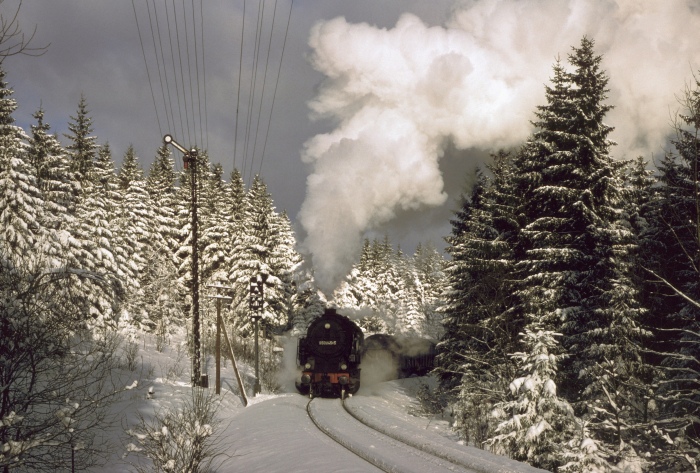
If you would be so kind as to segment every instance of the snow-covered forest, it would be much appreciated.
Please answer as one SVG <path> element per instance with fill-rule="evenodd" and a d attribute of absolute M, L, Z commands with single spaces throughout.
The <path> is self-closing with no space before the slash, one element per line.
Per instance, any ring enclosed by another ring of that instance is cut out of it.
<path fill-rule="evenodd" d="M 555 62 L 543 105 L 534 110 L 534 132 L 520 148 L 495 152 L 490 166 L 477 172 L 475 184 L 454 216 L 446 257 L 428 243 L 408 255 L 394 248 L 390 239 L 366 241 L 354 267 L 329 300 L 315 288 L 312 269 L 303 262 L 289 216 L 278 210 L 261 176 L 247 186 L 238 169 L 228 175 L 201 150 L 198 164 L 200 285 L 204 296 L 211 284 L 225 286 L 232 300 L 224 315 L 236 339 L 247 339 L 251 332 L 248 303 L 249 277 L 266 272 L 264 334 L 300 333 L 330 303 L 352 316 L 365 331 L 425 336 L 440 339 L 437 374 L 441 385 L 435 393 L 454 413 L 454 427 L 466 442 L 553 471 L 695 471 L 700 458 L 698 360 L 700 343 L 700 79 L 679 92 L 680 111 L 674 122 L 668 152 L 656 163 L 643 156 L 629 162 L 616 159 L 605 114 L 615 105 L 607 102 L 607 76 L 591 39 L 584 38 L 565 60 Z M 69 446 L 74 464 L 88 466 L 100 446 L 91 444 L 91 431 L 100 427 L 102 408 L 116 392 L 110 385 L 120 333 L 136 330 L 164 335 L 191 322 L 191 174 L 177 171 L 171 150 L 163 144 L 146 172 L 134 148 L 127 149 L 118 168 L 108 141 L 100 141 L 83 96 L 64 136 L 56 136 L 39 108 L 28 131 L 14 124 L 13 112 L 18 108 L 4 70 L 0 70 L 0 406 L 0 464 L 6 472 L 17 465 L 39 471 L 65 467 L 66 458 L 55 454 L 57 446 Z M 215 312 L 213 299 L 202 297 L 202 331 L 210 334 Z"/>
<path fill-rule="evenodd" d="M 454 402 L 457 429 L 471 442 L 549 470 L 565 472 L 594 471 L 696 471 L 698 456 L 698 391 L 700 244 L 700 83 L 697 79 L 678 95 L 680 106 L 669 149 L 652 172 L 645 156 L 628 162 L 614 159 L 614 143 L 607 137 L 613 128 L 603 120 L 613 105 L 607 102 L 607 78 L 591 39 L 584 38 L 567 59 L 555 61 L 550 84 L 546 86 L 546 102 L 534 111 L 534 132 L 518 150 L 496 152 L 490 168 L 478 173 L 477 182 L 453 221 L 444 311 L 445 317 L 438 375 Z"/>
<path fill-rule="evenodd" d="M 42 108 L 34 113 L 35 122 L 28 131 L 14 124 L 13 112 L 18 108 L 4 70 L 0 70 L 0 251 L 2 266 L 0 290 L 2 339 L 0 377 L 3 390 L 0 412 L 1 467 L 19 466 L 37 469 L 65 468 L 66 455 L 58 454 L 60 445 L 78 453 L 77 468 L 91 465 L 99 446 L 85 447 L 104 416 L 87 399 L 106 405 L 119 389 L 105 385 L 130 345 L 123 335 L 141 331 L 158 334 L 163 341 L 171 331 L 184 327 L 191 332 L 192 292 L 190 171 L 177 172 L 171 150 L 163 144 L 158 150 L 147 173 L 132 146 L 125 152 L 118 170 L 108 142 L 99 143 L 90 114 L 87 98 L 82 97 L 63 137 L 54 134 Z M 198 239 L 202 330 L 206 350 L 212 351 L 211 335 L 215 322 L 215 289 L 206 286 L 224 286 L 232 301 L 223 314 L 236 340 L 249 341 L 253 330 L 248 308 L 249 278 L 263 272 L 267 274 L 262 325 L 266 339 L 281 333 L 301 333 L 312 318 L 322 313 L 328 301 L 314 286 L 312 271 L 303 266 L 289 216 L 277 210 L 263 180 L 256 176 L 248 189 L 238 169 L 225 179 L 221 164 L 210 164 L 206 151 L 198 154 Z M 365 315 L 360 322 L 368 330 L 437 334 L 440 329 L 436 313 L 443 276 L 444 257 L 432 247 L 420 247 L 412 258 L 393 251 L 388 240 L 368 245 L 357 269 L 342 288 L 342 306 Z M 69 425 L 82 424 L 79 432 Z"/>

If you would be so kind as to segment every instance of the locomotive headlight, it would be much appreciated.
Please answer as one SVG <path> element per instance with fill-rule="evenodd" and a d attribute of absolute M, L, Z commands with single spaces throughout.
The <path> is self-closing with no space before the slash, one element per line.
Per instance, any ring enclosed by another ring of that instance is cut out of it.
<path fill-rule="evenodd" d="M 341 370 L 347 370 L 347 364 L 345 362 L 341 362 L 340 367 Z"/>
<path fill-rule="evenodd" d="M 309 370 L 309 368 L 310 370 L 312 366 L 311 363 L 306 363 L 305 365 L 305 369 Z"/>

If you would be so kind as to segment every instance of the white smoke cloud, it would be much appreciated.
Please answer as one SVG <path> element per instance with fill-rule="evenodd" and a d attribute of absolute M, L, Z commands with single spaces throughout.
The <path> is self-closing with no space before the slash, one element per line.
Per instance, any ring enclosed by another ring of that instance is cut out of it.
<path fill-rule="evenodd" d="M 298 216 L 308 235 L 303 245 L 312 256 L 318 283 L 325 292 L 334 289 L 359 254 L 364 233 L 389 221 L 400 211 L 442 205 L 447 199 L 439 166 L 445 144 L 451 140 L 457 148 L 495 149 L 521 144 L 532 130 L 530 122 L 537 105 L 544 104 L 544 86 L 549 80 L 556 56 L 565 57 L 585 34 L 596 41 L 597 53 L 604 55 L 603 67 L 610 75 L 610 103 L 616 107 L 606 119 L 616 129 L 612 136 L 620 145 L 612 152 L 622 158 L 661 152 L 678 95 L 700 61 L 700 12 L 693 1 L 579 0 L 483 0 L 458 3 L 445 27 L 429 27 L 413 14 L 403 14 L 392 29 L 381 29 L 365 24 L 350 24 L 342 17 L 316 24 L 310 34 L 311 62 L 326 78 L 314 100 L 309 105 L 314 118 L 329 120 L 337 126 L 333 131 L 315 136 L 306 143 L 301 158 L 314 168 L 307 180 L 307 196 Z"/>

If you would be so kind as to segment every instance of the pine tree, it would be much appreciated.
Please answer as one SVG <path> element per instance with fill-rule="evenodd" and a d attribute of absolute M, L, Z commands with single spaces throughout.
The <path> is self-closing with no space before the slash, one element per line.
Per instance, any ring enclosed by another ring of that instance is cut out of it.
<path fill-rule="evenodd" d="M 485 176 L 478 170 L 476 182 L 473 187 L 469 198 L 463 198 L 462 205 L 455 218 L 451 220 L 452 232 L 446 239 L 449 245 L 447 251 L 453 258 L 446 268 L 447 284 L 445 295 L 445 304 L 441 309 L 444 314 L 443 324 L 445 332 L 437 348 L 436 369 L 442 388 L 448 391 L 457 387 L 462 377 L 461 367 L 463 363 L 462 355 L 470 350 L 469 346 L 472 340 L 468 332 L 469 327 L 475 326 L 477 321 L 473 319 L 473 307 L 470 292 L 474 279 L 468 268 L 468 256 L 464 250 L 464 245 L 471 237 L 472 229 L 470 225 L 472 216 L 478 209 L 483 208 L 483 195 L 486 184 Z"/>
<path fill-rule="evenodd" d="M 142 285 L 144 293 L 144 303 L 149 309 L 149 319 L 158 326 L 159 333 L 165 332 L 172 321 L 182 321 L 184 316 L 181 310 L 185 291 L 178 281 L 177 261 L 174 254 L 178 247 L 175 205 L 176 194 L 174 164 L 167 146 L 160 146 L 145 183 L 152 207 L 154 220 L 152 229 L 157 238 L 151 241 L 146 254 L 147 264 L 142 276 Z"/>
<path fill-rule="evenodd" d="M 93 136 L 92 119 L 89 114 L 86 97 L 82 93 L 75 118 L 71 116 L 68 128 L 71 133 L 64 136 L 71 142 L 67 147 L 71 157 L 71 170 L 76 173 L 79 181 L 82 184 L 91 179 L 91 174 L 94 166 L 95 154 L 98 147 L 96 143 L 97 137 Z"/>
<path fill-rule="evenodd" d="M 297 291 L 297 271 L 302 263 L 302 257 L 296 250 L 296 239 L 289 216 L 284 212 L 280 214 L 274 214 L 273 248 L 270 260 L 270 268 L 280 281 L 277 287 L 277 298 L 272 300 L 275 305 L 273 309 L 281 315 L 281 319 L 285 324 L 287 329 L 291 329 L 295 314 L 295 310 Z"/>
<path fill-rule="evenodd" d="M 70 163 L 66 154 L 55 135 L 50 134 L 50 125 L 44 122 L 44 110 L 40 109 L 32 115 L 37 120 L 37 124 L 31 126 L 32 134 L 29 144 L 29 158 L 37 178 L 37 184 L 43 195 L 46 207 L 46 221 L 44 225 L 53 229 L 70 228 L 70 221 L 75 212 L 75 207 L 79 193 L 79 186 L 69 169 Z"/>
<path fill-rule="evenodd" d="M 653 237 L 654 249 L 647 268 L 652 272 L 649 277 L 656 297 L 652 304 L 656 335 L 655 352 L 660 358 L 660 369 L 663 373 L 656 399 L 660 409 L 658 425 L 672 439 L 673 445 L 666 444 L 657 461 L 668 469 L 682 467 L 688 468 L 688 462 L 694 467 L 700 459 L 700 444 L 698 432 L 700 428 L 698 401 L 700 397 L 700 335 L 700 304 L 700 284 L 698 279 L 700 258 L 700 81 L 695 77 L 695 82 L 687 88 L 681 100 L 682 109 L 674 126 L 677 136 L 672 140 L 673 150 L 666 155 L 659 166 L 661 186 L 658 190 L 658 200 L 653 201 L 649 234 Z"/>
<path fill-rule="evenodd" d="M 146 187 L 154 208 L 156 223 L 156 230 L 167 243 L 170 254 L 174 254 L 178 247 L 177 236 L 177 227 L 175 213 L 176 183 L 176 177 L 174 169 L 174 163 L 169 148 L 165 146 L 158 147 L 156 158 L 150 169 L 146 183 Z"/>
<path fill-rule="evenodd" d="M 167 247 L 161 236 L 152 230 L 154 220 L 151 201 L 148 194 L 144 175 L 132 146 L 128 147 L 117 177 L 118 191 L 121 197 L 121 206 L 117 211 L 117 216 L 112 222 L 112 232 L 114 236 L 114 251 L 118 256 L 117 263 L 120 267 L 121 272 L 126 276 L 127 300 L 127 307 L 131 317 L 138 321 L 150 324 L 147 309 L 143 302 L 144 293 L 143 282 L 144 273 L 149 262 L 148 257 L 155 254 Z"/>
<path fill-rule="evenodd" d="M 458 429 L 465 439 L 480 444 L 489 436 L 494 427 L 489 417 L 492 406 L 503 399 L 504 381 L 513 377 L 515 368 L 509 354 L 515 351 L 518 343 L 518 334 L 524 323 L 513 308 L 516 303 L 513 297 L 515 275 L 513 246 L 519 229 L 515 213 L 516 200 L 512 188 L 513 174 L 510 154 L 501 151 L 494 156 L 494 163 L 489 168 L 493 178 L 482 177 L 477 181 L 478 205 L 470 209 L 467 221 L 463 223 L 464 232 L 449 250 L 454 251 L 453 262 L 461 269 L 460 277 L 466 277 L 469 282 L 454 298 L 460 305 L 446 306 L 445 312 L 448 317 L 459 307 L 462 317 L 446 326 L 446 336 L 455 331 L 462 349 L 451 357 L 458 357 L 456 370 L 461 376 L 455 408 Z"/>
<path fill-rule="evenodd" d="M 419 310 L 423 315 L 424 319 L 424 336 L 438 340 L 442 334 L 442 315 L 438 309 L 441 303 L 441 297 L 444 290 L 445 282 L 445 270 L 446 262 L 444 256 L 430 243 L 428 244 L 418 244 L 413 257 L 414 265 L 418 274 L 418 278 L 421 283 L 422 293 L 418 300 L 420 305 Z"/>
<path fill-rule="evenodd" d="M 29 138 L 23 130 L 14 124 L 13 112 L 17 109 L 17 103 L 12 97 L 13 91 L 5 80 L 5 71 L 0 67 L 0 210 L 0 252 L 4 265 L 18 265 L 25 260 L 25 254 L 40 257 L 36 249 L 41 247 L 46 235 L 46 230 L 41 223 L 47 219 L 43 214 L 44 202 L 41 192 L 37 185 L 37 179 L 34 169 L 29 160 L 27 142 Z"/>
<path fill-rule="evenodd" d="M 561 335 L 531 324 L 522 335 L 524 352 L 513 353 L 521 376 L 513 380 L 509 387 L 513 399 L 496 404 L 493 415 L 498 419 L 503 419 L 496 429 L 496 435 L 486 443 L 496 452 L 508 455 L 517 460 L 525 461 L 534 466 L 553 471 L 563 463 L 562 454 L 562 446 L 571 437 L 573 424 L 573 409 L 570 404 L 558 396 L 556 382 L 558 364 L 563 356 L 558 354 L 556 337 Z"/>
<path fill-rule="evenodd" d="M 105 144 L 99 151 L 99 156 L 93 171 L 94 180 L 86 182 L 76 208 L 76 223 L 73 234 L 80 243 L 80 251 L 73 251 L 70 265 L 85 268 L 95 273 L 121 281 L 125 281 L 125 275 L 120 269 L 115 253 L 114 220 L 121 201 L 115 182 L 114 166 L 109 145 Z M 114 301 L 115 295 L 105 285 L 83 286 L 84 282 L 78 281 L 76 288 L 84 293 L 83 297 L 90 301 L 89 313 L 96 326 L 113 325 L 120 314 L 115 310 Z"/>
<path fill-rule="evenodd" d="M 608 152 L 613 143 L 607 138 L 612 129 L 602 121 L 611 106 L 605 104 L 608 78 L 600 68 L 602 57 L 594 55 L 592 39 L 584 38 L 568 57 L 574 72 L 567 72 L 558 60 L 554 67 L 553 85 L 546 88 L 547 105 L 538 107 L 534 124 L 537 129 L 515 161 L 519 174 L 519 190 L 523 197 L 522 213 L 524 220 L 516 252 L 523 256 L 517 266 L 521 274 L 521 287 L 518 292 L 527 324 L 563 333 L 563 351 L 576 355 L 568 358 L 563 367 L 565 398 L 588 405 L 598 402 L 611 406 L 606 379 L 598 376 L 608 361 L 614 362 L 618 376 L 631 380 L 636 377 L 641 339 L 647 334 L 638 324 L 642 313 L 638 300 L 638 291 L 631 279 L 631 266 L 634 241 L 625 213 L 622 164 L 614 162 Z M 589 409 L 588 416 L 594 437 L 610 445 L 620 447 L 630 434 L 621 439 L 621 421 L 608 410 Z M 625 395 L 635 398 L 640 394 L 630 389 Z"/>
<path fill-rule="evenodd" d="M 222 283 L 226 278 L 226 261 L 229 257 L 229 248 L 227 244 L 231 239 L 229 234 L 232 204 L 227 200 L 231 197 L 227 184 L 222 180 L 223 169 L 219 163 L 212 168 L 209 178 L 203 186 L 201 210 L 203 215 L 201 230 L 201 242 L 202 252 L 201 259 L 203 280 L 210 284 L 217 282 Z"/>

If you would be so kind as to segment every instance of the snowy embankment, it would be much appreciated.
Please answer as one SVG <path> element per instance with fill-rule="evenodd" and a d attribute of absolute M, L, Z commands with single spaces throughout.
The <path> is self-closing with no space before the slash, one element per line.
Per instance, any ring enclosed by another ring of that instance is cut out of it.
<path fill-rule="evenodd" d="M 217 405 L 218 426 L 214 430 L 215 450 L 221 454 L 213 464 L 215 472 L 325 472 L 360 473 L 380 470 L 331 439 L 314 425 L 306 410 L 309 399 L 294 392 L 292 386 L 286 386 L 286 392 L 274 395 L 266 394 L 250 397 L 250 405 L 245 408 L 237 392 L 237 386 L 230 362 L 222 369 L 222 393 L 220 397 L 214 394 L 213 363 L 209 362 L 210 392 Z M 352 445 L 383 461 L 387 471 L 431 471 L 530 472 L 541 471 L 526 465 L 458 444 L 445 419 L 430 420 L 407 413 L 416 406 L 415 391 L 423 378 L 391 381 L 363 387 L 356 396 L 347 400 L 348 409 L 360 419 L 393 439 L 379 440 L 386 437 L 367 428 L 343 410 L 339 400 L 318 399 L 326 425 L 343 435 L 349 431 L 353 436 Z M 179 409 L 193 393 L 189 381 L 190 363 L 182 344 L 181 336 L 175 336 L 162 352 L 155 350 L 155 336 L 140 334 L 139 368 L 131 373 L 138 382 L 130 387 L 111 408 L 118 421 L 101 433 L 113 444 L 109 463 L 92 471 L 108 473 L 135 471 L 135 467 L 148 468 L 150 462 L 139 449 L 139 443 L 133 431 L 142 421 L 151 422 L 155 414 Z M 251 367 L 240 364 L 239 368 L 246 384 L 252 387 L 253 373 Z M 429 453 L 423 454 L 405 446 L 401 441 Z M 450 462 L 436 461 L 430 454 L 446 458 Z M 386 446 L 387 440 L 395 446 Z M 448 462 L 465 466 L 460 468 Z"/>
<path fill-rule="evenodd" d="M 364 395 L 355 396 L 344 401 L 346 410 L 359 421 L 384 434 L 398 441 L 473 471 L 488 473 L 513 473 L 517 472 L 532 473 L 545 471 L 473 447 L 461 445 L 448 437 L 444 421 L 431 422 L 427 419 L 410 415 L 408 411 L 413 399 L 409 393 L 415 391 L 416 379 L 407 379 L 377 384 L 369 390 L 364 390 Z"/>
<path fill-rule="evenodd" d="M 478 473 L 476 470 L 466 469 L 389 437 L 357 421 L 344 410 L 339 399 L 315 399 L 309 403 L 308 409 L 309 415 L 320 429 L 330 437 L 353 453 L 384 471 L 390 473 L 405 473 L 444 472 Z"/>

